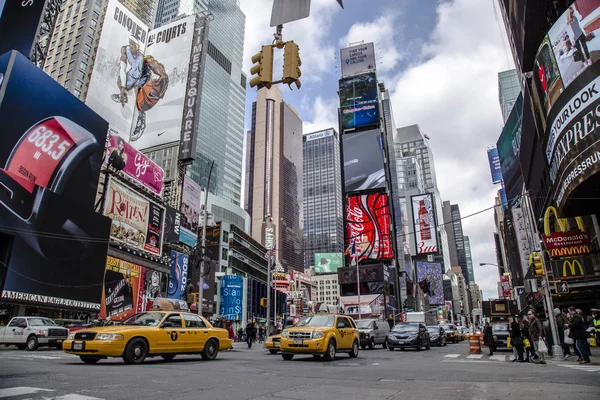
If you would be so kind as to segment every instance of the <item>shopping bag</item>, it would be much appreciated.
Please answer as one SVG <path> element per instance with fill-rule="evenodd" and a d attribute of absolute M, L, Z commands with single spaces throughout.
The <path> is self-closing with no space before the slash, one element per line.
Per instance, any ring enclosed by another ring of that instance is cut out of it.
<path fill-rule="evenodd" d="M 595 347 L 597 346 L 597 341 L 595 337 L 591 337 L 590 336 L 589 341 L 590 346 Z"/>
<path fill-rule="evenodd" d="M 566 329 L 564 333 L 564 343 L 569 345 L 573 345 L 575 340 L 569 337 L 570 331 L 569 329 Z"/>
<path fill-rule="evenodd" d="M 529 348 L 531 347 L 531 343 L 530 342 L 526 337 L 523 341 L 523 343 L 525 347 L 525 348 Z"/>
<path fill-rule="evenodd" d="M 540 338 L 538 341 L 538 352 L 544 353 L 548 353 L 548 349 L 544 340 Z"/>
<path fill-rule="evenodd" d="M 512 348 L 511 339 L 512 338 L 508 337 L 507 342 L 507 346 L 508 348 Z"/>

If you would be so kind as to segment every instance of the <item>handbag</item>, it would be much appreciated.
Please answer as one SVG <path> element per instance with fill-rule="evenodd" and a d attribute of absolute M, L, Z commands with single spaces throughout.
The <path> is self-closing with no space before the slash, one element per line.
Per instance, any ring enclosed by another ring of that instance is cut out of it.
<path fill-rule="evenodd" d="M 541 337 L 538 341 L 538 352 L 543 353 L 548 353 L 548 349 L 545 342 Z"/>
<path fill-rule="evenodd" d="M 507 346 L 508 348 L 512 348 L 513 347 L 512 344 L 511 337 L 508 337 L 507 342 Z"/>
<path fill-rule="evenodd" d="M 564 333 L 564 343 L 569 345 L 573 345 L 574 343 L 574 339 L 570 338 L 570 330 L 568 329 L 566 329 Z"/>
<path fill-rule="evenodd" d="M 597 341 L 595 337 L 591 337 L 590 336 L 589 341 L 590 346 L 595 347 L 597 346 Z"/>
<path fill-rule="evenodd" d="M 511 339 L 511 343 L 513 347 L 522 347 L 524 346 L 523 339 L 522 337 L 516 337 L 513 339 Z"/>
<path fill-rule="evenodd" d="M 523 341 L 524 346 L 525 348 L 529 348 L 531 347 L 531 343 L 530 343 L 529 339 L 525 338 Z"/>

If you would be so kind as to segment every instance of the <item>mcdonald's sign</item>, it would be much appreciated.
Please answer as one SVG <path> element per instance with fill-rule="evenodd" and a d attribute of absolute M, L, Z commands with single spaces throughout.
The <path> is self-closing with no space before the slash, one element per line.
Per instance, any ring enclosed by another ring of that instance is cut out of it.
<path fill-rule="evenodd" d="M 575 256 L 585 255 L 590 253 L 590 246 L 591 240 L 584 223 L 583 218 L 579 216 L 575 218 L 578 228 L 574 229 L 568 230 L 568 226 L 567 219 L 559 218 L 556 209 L 551 206 L 546 209 L 544 220 L 544 234 L 542 235 L 546 247 L 549 251 L 552 258 L 568 257 Z M 555 232 L 552 232 L 552 224 L 551 217 L 554 216 L 554 226 Z"/>
<path fill-rule="evenodd" d="M 585 271 L 580 259 L 564 259 L 562 267 L 562 273 L 561 277 L 564 279 L 579 278 L 585 276 Z"/>

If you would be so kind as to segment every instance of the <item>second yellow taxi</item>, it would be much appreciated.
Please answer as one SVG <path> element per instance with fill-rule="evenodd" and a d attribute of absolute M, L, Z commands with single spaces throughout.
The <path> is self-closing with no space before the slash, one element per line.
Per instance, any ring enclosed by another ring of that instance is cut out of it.
<path fill-rule="evenodd" d="M 172 360 L 178 354 L 200 354 L 203 359 L 212 360 L 216 358 L 219 350 L 226 350 L 231 348 L 232 342 L 228 334 L 227 330 L 213 327 L 206 319 L 201 316 L 187 312 L 175 311 L 150 311 L 135 314 L 118 325 L 100 327 L 82 330 L 72 333 L 63 344 L 63 349 L 66 353 L 78 355 L 83 362 L 90 364 L 96 363 L 101 359 L 111 357 L 122 357 L 127 364 L 140 364 L 148 357 L 160 356 L 166 360 Z"/>

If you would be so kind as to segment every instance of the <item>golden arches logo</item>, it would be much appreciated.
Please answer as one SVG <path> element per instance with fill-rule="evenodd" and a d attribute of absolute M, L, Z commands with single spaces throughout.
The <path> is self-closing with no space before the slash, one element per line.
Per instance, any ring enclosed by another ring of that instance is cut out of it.
<path fill-rule="evenodd" d="M 553 214 L 555 220 L 554 227 L 559 232 L 567 233 L 568 227 L 567 218 L 559 218 L 556 208 L 550 205 L 545 211 L 544 220 L 544 235 L 549 237 L 552 233 L 552 228 L 550 218 Z M 582 217 L 578 215 L 575 219 L 579 230 L 585 233 L 586 228 Z"/>
<path fill-rule="evenodd" d="M 581 246 L 569 247 L 559 248 L 555 248 L 550 251 L 551 257 L 560 257 L 578 255 L 588 254 L 590 251 L 589 247 L 585 245 Z"/>
<path fill-rule="evenodd" d="M 563 262 L 562 275 L 563 277 L 574 276 L 584 276 L 584 271 L 583 267 L 579 259 L 570 260 L 568 259 Z M 579 269 L 579 275 L 576 275 L 576 267 L 580 268 Z M 567 274 L 567 268 L 569 268 L 570 275 Z"/>

